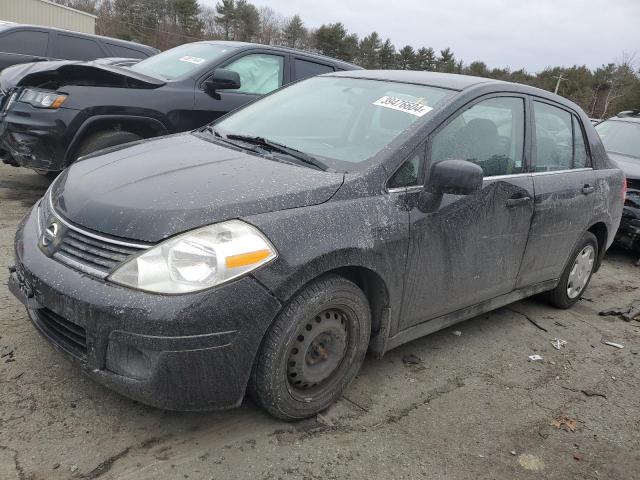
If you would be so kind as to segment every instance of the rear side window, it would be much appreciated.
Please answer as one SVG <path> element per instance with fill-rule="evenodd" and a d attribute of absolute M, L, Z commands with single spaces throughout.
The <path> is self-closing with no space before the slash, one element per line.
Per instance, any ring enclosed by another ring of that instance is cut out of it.
<path fill-rule="evenodd" d="M 250 54 L 236 60 L 224 67 L 224 68 L 235 71 L 239 74 L 241 81 L 241 88 L 233 91 L 240 93 L 256 94 L 261 95 L 268 93 L 278 88 L 283 85 L 284 61 L 284 57 L 278 55 L 264 54 Z"/>
<path fill-rule="evenodd" d="M 118 45 L 107 43 L 108 48 L 113 56 L 117 57 L 134 58 L 145 58 L 149 57 L 149 55 L 141 51 L 134 49 Z"/>
<path fill-rule="evenodd" d="M 524 99 L 515 97 L 500 97 L 481 101 L 457 116 L 433 138 L 431 152 L 432 163 L 450 159 L 466 160 L 477 164 L 482 168 L 485 176 L 494 176 L 521 173 L 523 169 L 524 131 Z"/>
<path fill-rule="evenodd" d="M 104 57 L 105 55 L 98 44 L 95 40 L 68 35 L 58 34 L 57 39 L 53 51 L 53 57 L 60 59 L 77 60 L 92 60 L 98 58 Z"/>
<path fill-rule="evenodd" d="M 583 168 L 588 166 L 588 157 L 581 127 L 577 118 L 566 110 L 542 102 L 534 101 L 534 113 L 536 133 L 535 137 L 536 145 L 536 154 L 535 171 L 549 171 L 566 170 L 576 168 Z"/>
<path fill-rule="evenodd" d="M 46 56 L 49 35 L 47 32 L 23 30 L 8 33 L 0 38 L 0 51 L 8 53 L 12 53 L 35 56 Z"/>
<path fill-rule="evenodd" d="M 295 61 L 295 69 L 296 79 L 300 80 L 304 79 L 318 75 L 327 73 L 334 72 L 334 68 L 330 66 L 325 65 L 309 61 L 296 58 Z"/>

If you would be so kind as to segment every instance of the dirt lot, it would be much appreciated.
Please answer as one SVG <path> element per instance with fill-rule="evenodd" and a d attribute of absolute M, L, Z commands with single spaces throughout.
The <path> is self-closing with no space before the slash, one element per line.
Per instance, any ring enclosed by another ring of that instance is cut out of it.
<path fill-rule="evenodd" d="M 558 311 L 536 300 L 523 301 L 398 348 L 379 360 L 368 358 L 361 373 L 340 402 L 322 417 L 294 424 L 282 423 L 268 416 L 248 401 L 238 410 L 213 413 L 171 413 L 146 407 L 109 391 L 86 378 L 63 355 L 53 350 L 32 328 L 21 305 L 8 293 L 3 279 L 0 286 L 0 479 L 267 479 L 290 478 L 321 479 L 343 478 L 514 479 L 640 479 L 640 322 L 627 323 L 615 317 L 598 317 L 599 310 L 640 300 L 640 271 L 625 252 L 611 251 L 583 300 L 570 311 Z M 1 166 L 0 175 L 0 271 L 12 263 L 12 242 L 16 223 L 44 191 L 48 182 L 30 171 Z M 551 346 L 554 336 L 569 342 L 559 351 Z M 624 344 L 623 350 L 602 344 L 602 338 Z M 544 361 L 528 362 L 528 355 L 542 354 Z M 552 422 L 564 417 L 567 423 L 558 428 Z"/>

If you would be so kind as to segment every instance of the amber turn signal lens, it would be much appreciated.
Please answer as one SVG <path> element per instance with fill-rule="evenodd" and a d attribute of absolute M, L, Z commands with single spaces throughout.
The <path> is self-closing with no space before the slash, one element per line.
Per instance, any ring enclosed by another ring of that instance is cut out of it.
<path fill-rule="evenodd" d="M 230 256 L 226 258 L 226 264 L 227 268 L 236 268 L 254 264 L 259 262 L 265 259 L 271 255 L 271 251 L 264 249 L 266 250 L 261 250 Z"/>

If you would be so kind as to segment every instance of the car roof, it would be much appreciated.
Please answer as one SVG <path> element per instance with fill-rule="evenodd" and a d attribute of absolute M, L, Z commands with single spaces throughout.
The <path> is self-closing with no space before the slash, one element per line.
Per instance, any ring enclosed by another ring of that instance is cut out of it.
<path fill-rule="evenodd" d="M 83 37 L 98 39 L 104 42 L 125 46 L 129 46 L 133 48 L 138 48 L 147 51 L 159 52 L 160 50 L 144 44 L 115 38 L 69 30 L 39 25 L 29 24 L 21 24 L 15 23 L 8 25 L 2 25 L 2 31 L 3 33 L 13 29 L 20 29 L 25 28 L 52 31 L 71 34 Z"/>
<path fill-rule="evenodd" d="M 314 58 L 336 65 L 336 66 L 352 70 L 362 69 L 363 68 L 354 64 L 316 53 L 293 48 L 284 46 L 270 45 L 246 42 L 213 40 L 209 41 L 197 42 L 200 43 L 207 43 L 221 45 L 227 45 L 231 47 L 246 49 L 251 48 L 256 48 L 269 49 Z"/>
<path fill-rule="evenodd" d="M 355 71 L 327 73 L 321 76 L 335 76 L 407 83 L 443 88 L 461 92 L 479 86 L 495 86 L 496 91 L 500 90 L 531 95 L 558 103 L 570 108 L 575 111 L 581 111 L 579 106 L 565 98 L 545 90 L 527 85 L 488 78 L 457 74 L 423 71 L 395 70 L 359 70 Z"/>

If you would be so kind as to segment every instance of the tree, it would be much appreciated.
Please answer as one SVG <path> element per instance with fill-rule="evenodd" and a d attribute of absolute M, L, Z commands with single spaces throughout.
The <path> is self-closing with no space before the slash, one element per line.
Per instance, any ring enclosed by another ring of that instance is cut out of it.
<path fill-rule="evenodd" d="M 283 21 L 282 17 L 275 12 L 272 8 L 264 6 L 259 9 L 260 27 L 258 38 L 258 42 L 263 44 L 270 45 L 279 43 L 281 28 Z"/>
<path fill-rule="evenodd" d="M 348 34 L 343 24 L 339 22 L 334 24 L 322 25 L 315 33 L 315 47 L 324 54 L 330 56 L 347 61 L 353 61 L 356 57 L 358 46 L 358 38 L 356 34 Z"/>
<path fill-rule="evenodd" d="M 397 65 L 399 69 L 405 70 L 409 70 L 415 62 L 415 52 L 412 46 L 407 45 L 400 50 L 397 55 Z"/>
<path fill-rule="evenodd" d="M 379 68 L 384 69 L 392 69 L 396 68 L 396 51 L 394 46 L 388 38 L 387 38 L 380 48 L 378 54 L 378 58 Z"/>
<path fill-rule="evenodd" d="M 253 4 L 249 3 L 245 0 L 237 0 L 235 5 L 234 22 L 234 39 L 240 41 L 249 42 L 254 40 L 260 29 L 260 18 L 258 10 Z"/>
<path fill-rule="evenodd" d="M 306 36 L 307 32 L 300 16 L 296 14 L 286 22 L 283 31 L 283 38 L 285 45 L 294 48 L 300 47 L 303 40 Z"/>
<path fill-rule="evenodd" d="M 489 70 L 485 62 L 479 61 L 474 61 L 465 69 L 464 73 L 468 75 L 476 76 L 481 77 L 489 77 Z"/>
<path fill-rule="evenodd" d="M 436 64 L 435 51 L 431 48 L 421 47 L 416 53 L 413 66 L 412 67 L 413 70 L 427 71 L 431 71 L 435 70 Z"/>
<path fill-rule="evenodd" d="M 357 60 L 359 65 L 366 69 L 375 69 L 380 68 L 380 62 L 379 55 L 382 47 L 382 43 L 378 33 L 375 31 L 361 40 L 359 46 L 358 58 Z"/>
<path fill-rule="evenodd" d="M 222 0 L 216 4 L 216 9 L 217 15 L 215 18 L 216 21 L 222 28 L 224 40 L 229 40 L 233 34 L 236 12 L 235 0 Z"/>
<path fill-rule="evenodd" d="M 437 61 L 437 68 L 439 72 L 453 73 L 455 69 L 455 58 L 453 53 L 450 48 L 446 48 L 440 51 L 440 56 Z"/>

